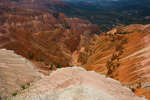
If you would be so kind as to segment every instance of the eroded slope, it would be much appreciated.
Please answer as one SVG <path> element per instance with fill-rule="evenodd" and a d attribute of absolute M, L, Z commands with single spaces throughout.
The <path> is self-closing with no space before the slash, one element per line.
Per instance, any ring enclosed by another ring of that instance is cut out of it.
<path fill-rule="evenodd" d="M 89 72 L 84 69 L 80 67 L 73 67 L 71 68 L 67 68 L 59 69 L 56 71 L 50 74 L 50 76 L 43 78 L 35 82 L 33 82 L 31 86 L 27 89 L 23 91 L 18 94 L 19 96 L 14 97 L 13 100 L 17 100 L 20 96 L 20 100 L 32 100 L 36 99 L 37 100 L 76 100 L 101 100 L 146 100 L 145 98 L 141 98 L 136 96 L 132 93 L 130 89 L 127 88 L 122 86 L 119 82 L 109 78 L 107 78 L 94 72 Z M 24 99 L 23 98 L 21 99 L 21 97 L 24 97 Z"/>
<path fill-rule="evenodd" d="M 63 14 L 58 14 L 58 16 L 52 17 L 55 16 L 48 13 L 44 13 L 39 11 L 29 10 L 25 10 L 18 8 L 13 8 L 2 6 L 0 6 L 1 17 L 0 36 L 1 40 L 0 41 L 1 48 L 5 48 L 9 50 L 14 50 L 16 53 L 25 57 L 28 59 L 40 62 L 44 62 L 47 65 L 55 65 L 59 63 L 64 67 L 73 65 L 72 64 L 72 54 L 75 50 L 79 49 L 92 37 L 94 32 L 100 32 L 100 30 L 97 25 L 92 25 L 91 23 L 87 24 L 86 24 L 84 20 L 77 18 L 68 18 Z"/>
<path fill-rule="evenodd" d="M 150 52 L 149 41 L 149 25 L 129 25 L 131 26 L 123 27 L 124 26 L 117 27 L 116 32 L 115 29 L 100 37 L 94 38 L 85 47 L 85 48 L 84 52 L 80 52 L 79 55 L 78 64 L 81 65 L 88 70 L 94 70 L 99 73 L 115 79 L 119 81 L 123 84 L 127 86 L 132 89 L 135 93 L 136 94 L 140 96 L 144 95 L 149 99 L 150 99 L 149 94 L 150 73 L 149 68 L 150 70 L 149 63 L 149 56 Z"/>
<path fill-rule="evenodd" d="M 15 54 L 13 51 L 9 51 L 5 49 L 1 49 L 0 52 L 0 98 L 4 96 L 5 98 L 8 95 L 12 95 L 13 93 L 18 92 L 22 89 L 21 86 L 22 85 L 26 85 L 26 84 L 31 82 L 38 78 L 42 77 L 43 75 L 44 74 L 40 74 L 37 70 L 38 69 L 35 69 L 33 65 L 24 58 L 19 55 Z"/>

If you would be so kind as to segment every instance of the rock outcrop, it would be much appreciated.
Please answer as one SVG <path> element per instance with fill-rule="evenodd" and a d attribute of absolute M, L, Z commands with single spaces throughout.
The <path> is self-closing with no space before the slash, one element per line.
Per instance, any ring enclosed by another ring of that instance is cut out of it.
<path fill-rule="evenodd" d="M 18 94 L 18 95 L 8 99 L 18 100 L 19 97 L 19 100 L 64 100 L 99 100 L 97 99 L 106 100 L 146 100 L 145 98 L 141 98 L 137 96 L 134 95 L 131 90 L 127 88 L 122 86 L 121 83 L 118 82 L 114 80 L 98 74 L 92 71 L 93 72 L 89 72 L 84 69 L 80 67 L 70 67 L 72 68 L 67 68 L 59 69 L 56 71 L 52 73 L 47 77 L 45 77 L 36 81 L 32 83 L 30 87 L 26 89 L 19 93 Z"/>
<path fill-rule="evenodd" d="M 21 90 L 22 90 L 21 86 L 34 81 L 34 80 L 43 76 L 43 74 L 39 73 L 37 69 L 35 69 L 33 65 L 27 60 L 19 55 L 16 54 L 12 51 L 7 50 L 5 49 L 1 49 L 0 52 L 0 98 L 2 97 L 6 97 L 8 95 L 12 95 L 12 94 L 20 91 Z"/>
<path fill-rule="evenodd" d="M 80 53 L 79 52 L 79 57 L 78 64 L 88 70 L 94 70 L 99 73 L 115 79 L 134 90 L 136 90 L 133 92 L 139 96 L 145 95 L 148 99 L 150 99 L 149 94 L 150 89 L 149 86 L 150 81 L 149 76 L 150 78 L 149 63 L 150 50 L 149 39 L 149 25 L 131 25 L 126 27 L 122 26 L 117 27 L 117 29 L 113 29 L 114 33 L 108 32 L 110 33 L 104 35 L 97 38 L 97 40 L 93 39 L 85 46 L 85 51 Z M 140 82 L 140 88 L 136 88 L 136 87 Z M 91 56 L 84 55 L 87 54 Z"/>

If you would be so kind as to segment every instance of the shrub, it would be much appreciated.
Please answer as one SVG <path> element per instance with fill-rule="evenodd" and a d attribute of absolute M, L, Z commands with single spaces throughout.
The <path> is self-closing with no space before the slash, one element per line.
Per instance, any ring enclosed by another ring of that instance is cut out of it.
<path fill-rule="evenodd" d="M 23 88 L 21 89 L 25 89 L 25 85 L 20 86 Z"/>
<path fill-rule="evenodd" d="M 40 59 L 40 62 L 43 62 L 43 59 Z"/>
<path fill-rule="evenodd" d="M 12 96 L 16 96 L 17 94 L 18 93 L 13 93 Z"/>
<path fill-rule="evenodd" d="M 33 54 L 29 55 L 31 54 L 28 52 L 28 56 L 31 61 L 33 58 Z"/>
<path fill-rule="evenodd" d="M 53 68 L 53 65 L 51 65 L 50 70 L 54 69 Z"/>
<path fill-rule="evenodd" d="M 27 83 L 28 86 L 30 86 L 30 83 Z"/>
<path fill-rule="evenodd" d="M 61 68 L 61 66 L 58 62 L 56 67 L 58 68 Z"/>

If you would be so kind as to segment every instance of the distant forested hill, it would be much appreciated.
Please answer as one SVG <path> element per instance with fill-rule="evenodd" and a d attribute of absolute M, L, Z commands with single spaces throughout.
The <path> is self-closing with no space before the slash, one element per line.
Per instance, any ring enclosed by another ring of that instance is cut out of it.
<path fill-rule="evenodd" d="M 131 24 L 135 24 L 133 23 L 140 24 L 146 24 L 150 23 L 150 0 L 120 0 L 116 1 L 108 0 L 104 0 L 96 3 L 80 2 L 68 2 L 68 3 L 71 7 L 76 8 L 76 10 L 72 10 L 70 14 L 72 18 L 74 16 L 87 19 L 91 21 L 93 23 L 98 24 L 103 31 L 105 31 L 109 30 L 117 25 L 122 24 L 126 25 Z"/>

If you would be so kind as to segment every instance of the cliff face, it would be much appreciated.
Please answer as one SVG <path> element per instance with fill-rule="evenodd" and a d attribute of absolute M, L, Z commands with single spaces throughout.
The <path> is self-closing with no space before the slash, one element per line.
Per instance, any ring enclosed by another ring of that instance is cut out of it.
<path fill-rule="evenodd" d="M 48 13 L 44 13 L 39 11 L 29 10 L 25 10 L 17 8 L 12 8 L 1 6 L 0 7 L 1 19 L 0 28 L 1 48 L 5 48 L 10 50 L 14 50 L 16 53 L 25 57 L 32 60 L 44 62 L 47 65 L 60 63 L 62 67 L 63 66 L 67 66 L 72 65 L 72 54 L 75 50 L 79 49 L 92 37 L 94 32 L 100 32 L 100 31 L 97 25 L 96 25 L 88 24 L 90 25 L 85 24 L 85 22 L 80 19 L 77 19 L 81 21 L 80 23 L 74 22 L 75 19 L 73 18 L 69 20 L 68 19 L 64 14 L 58 14 L 58 16 L 57 17 Z M 80 25 L 83 27 L 78 27 L 76 26 Z"/>
<path fill-rule="evenodd" d="M 135 93 L 136 94 L 140 96 L 144 95 L 149 99 L 150 99 L 149 94 L 150 89 L 149 86 L 150 81 L 149 76 L 150 71 L 149 70 L 149 54 L 150 50 L 149 45 L 149 25 L 131 25 L 126 27 L 122 26 L 116 28 L 115 31 L 108 32 L 108 33 L 102 36 L 94 36 L 92 40 L 85 46 L 85 50 L 79 53 L 78 61 L 78 65 L 81 65 L 88 70 L 94 70 L 98 73 L 105 75 L 119 81 L 123 84 L 127 86 L 132 89 Z"/>

